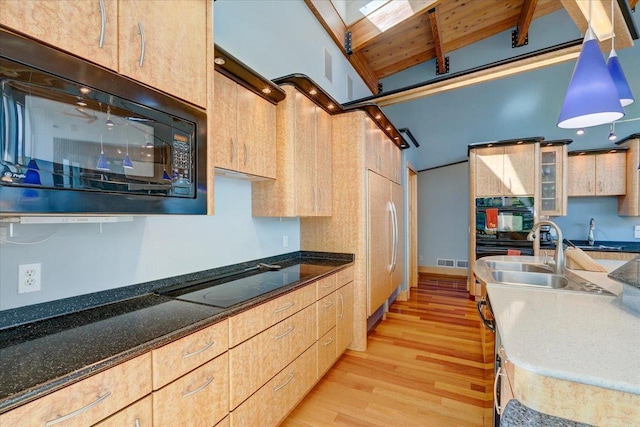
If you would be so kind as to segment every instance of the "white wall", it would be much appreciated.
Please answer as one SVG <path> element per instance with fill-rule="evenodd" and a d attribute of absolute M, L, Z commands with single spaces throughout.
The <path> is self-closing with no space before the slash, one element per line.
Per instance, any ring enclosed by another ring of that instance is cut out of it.
<path fill-rule="evenodd" d="M 4 310 L 153 280 L 299 250 L 299 221 L 295 219 L 282 220 L 251 217 L 250 198 L 250 183 L 218 178 L 215 183 L 216 215 L 212 217 L 198 216 L 174 216 L 136 217 L 132 223 L 105 224 L 100 235 L 98 225 L 24 225 L 15 227 L 14 244 L 0 244 L 0 310 Z M 239 1 L 219 0 L 215 2 L 215 41 L 224 49 L 266 77 L 273 78 L 294 73 L 303 73 L 308 75 L 340 102 L 346 101 L 346 73 L 352 77 L 355 97 L 363 97 L 371 94 L 302 0 Z M 18 264 L 42 263 L 42 292 L 17 295 L 17 280 Z M 333 56 L 333 84 L 324 79 L 324 50 L 325 46 Z M 289 247 L 282 248 L 283 235 L 289 236 Z M 33 245 L 25 243 L 47 240 Z"/>

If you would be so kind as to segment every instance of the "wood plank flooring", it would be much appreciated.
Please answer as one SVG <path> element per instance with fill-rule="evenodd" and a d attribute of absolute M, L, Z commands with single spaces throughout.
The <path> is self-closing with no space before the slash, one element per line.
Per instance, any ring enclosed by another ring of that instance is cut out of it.
<path fill-rule="evenodd" d="M 481 345 L 481 325 L 475 309 L 475 303 L 468 298 L 465 279 L 440 278 L 421 274 L 418 287 L 411 290 L 409 301 L 393 303 L 387 316 L 368 337 L 368 348 L 366 352 L 347 351 L 282 424 L 289 427 L 328 426 L 430 426 L 491 426 L 492 408 L 493 365 L 484 363 Z"/>

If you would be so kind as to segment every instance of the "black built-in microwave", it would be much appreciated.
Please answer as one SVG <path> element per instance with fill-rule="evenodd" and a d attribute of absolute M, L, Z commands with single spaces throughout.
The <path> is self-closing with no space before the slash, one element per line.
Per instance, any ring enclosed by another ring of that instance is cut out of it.
<path fill-rule="evenodd" d="M 206 115 L 202 110 L 108 70 L 18 35 L 0 29 L 0 215 L 72 214 L 206 214 Z"/>

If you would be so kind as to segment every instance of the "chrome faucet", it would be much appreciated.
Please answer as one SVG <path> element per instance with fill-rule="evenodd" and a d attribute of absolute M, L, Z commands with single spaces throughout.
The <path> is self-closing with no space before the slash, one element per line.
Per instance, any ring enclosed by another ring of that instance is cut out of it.
<path fill-rule="evenodd" d="M 555 266 L 555 273 L 560 275 L 564 274 L 564 269 L 565 263 L 563 247 L 563 237 L 562 233 L 560 229 L 554 222 L 547 220 L 541 220 L 534 224 L 531 231 L 528 233 L 527 238 L 529 241 L 533 241 L 535 236 L 534 235 L 535 231 L 542 225 L 548 225 L 554 228 L 556 232 L 557 238 L 555 252 L 554 256 Z"/>
<path fill-rule="evenodd" d="M 594 218 L 591 218 L 589 224 L 588 240 L 588 244 L 589 246 L 593 246 L 594 244 L 594 236 L 595 222 Z"/>

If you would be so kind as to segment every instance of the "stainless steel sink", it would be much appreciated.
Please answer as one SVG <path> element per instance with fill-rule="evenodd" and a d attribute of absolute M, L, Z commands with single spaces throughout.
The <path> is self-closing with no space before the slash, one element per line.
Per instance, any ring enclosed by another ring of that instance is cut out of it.
<path fill-rule="evenodd" d="M 551 274 L 553 273 L 553 269 L 549 266 L 541 264 L 523 263 L 518 262 L 500 261 L 491 261 L 486 263 L 487 266 L 493 270 L 497 270 L 519 272 L 533 272 Z"/>
<path fill-rule="evenodd" d="M 514 271 L 496 270 L 491 273 L 493 278 L 498 282 L 503 283 L 545 287 L 555 289 L 565 288 L 569 282 L 564 276 L 553 274 L 519 271 Z"/>

